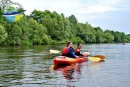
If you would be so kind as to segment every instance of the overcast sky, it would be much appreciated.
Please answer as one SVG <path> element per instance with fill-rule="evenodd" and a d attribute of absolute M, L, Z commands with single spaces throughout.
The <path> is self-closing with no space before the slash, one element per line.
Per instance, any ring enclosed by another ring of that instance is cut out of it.
<path fill-rule="evenodd" d="M 62 13 L 67 17 L 73 14 L 77 18 L 78 22 L 82 23 L 86 23 L 87 22 L 93 26 L 94 27 L 98 27 L 98 26 L 103 30 L 107 30 L 105 29 L 112 30 L 122 32 L 124 32 L 126 34 L 130 34 L 130 0 L 12 0 L 13 2 L 17 2 L 21 4 L 27 11 L 25 13 L 29 15 L 34 9 L 44 11 L 44 10 L 48 10 L 52 12 L 55 11 L 60 14 Z"/>

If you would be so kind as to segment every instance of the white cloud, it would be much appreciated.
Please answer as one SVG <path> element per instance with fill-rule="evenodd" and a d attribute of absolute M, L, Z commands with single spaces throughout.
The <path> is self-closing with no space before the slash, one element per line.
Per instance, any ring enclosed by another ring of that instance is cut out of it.
<path fill-rule="evenodd" d="M 21 0 L 13 0 L 13 2 L 18 2 L 22 4 L 25 9 L 27 9 L 28 13 L 32 12 L 34 9 L 41 10 L 47 10 L 59 12 L 68 13 L 75 14 L 73 13 L 80 14 L 85 14 L 98 13 L 102 13 L 115 10 L 119 10 L 115 7 L 113 6 L 115 6 L 121 1 L 119 0 L 98 0 L 89 1 L 85 0 L 87 1 L 79 0 L 52 0 L 54 1 L 50 0 L 37 0 L 39 1 L 33 0 L 25 0 L 27 1 Z M 94 2 L 96 1 L 96 3 Z"/>
<path fill-rule="evenodd" d="M 111 7 L 98 5 L 90 5 L 92 6 L 88 6 L 87 8 L 78 9 L 80 10 L 76 11 L 82 14 L 86 14 L 99 13 L 104 13 L 108 11 L 112 11 L 117 9 Z"/>
<path fill-rule="evenodd" d="M 55 11 L 59 13 L 63 13 L 68 15 L 67 16 L 71 14 L 74 14 L 74 11 L 80 7 L 79 0 L 52 0 L 54 1 L 50 0 L 37 0 L 39 1 L 33 0 L 25 0 L 27 1 L 21 0 L 13 0 L 13 2 L 18 2 L 23 5 L 23 7 L 27 10 L 26 13 L 29 14 L 34 10 L 34 9 L 43 11 L 46 10 Z"/>
<path fill-rule="evenodd" d="M 118 10 L 119 9 L 115 7 L 116 3 L 117 5 L 120 0 L 110 0 L 112 1 L 108 0 L 99 0 L 97 1 L 99 2 L 95 3 L 91 1 L 88 5 L 89 6 L 87 6 L 83 8 L 78 10 L 77 12 L 78 12 L 82 14 L 86 14 L 99 13 L 105 13 L 105 12 Z"/>
<path fill-rule="evenodd" d="M 78 20 L 80 22 L 84 22 L 84 23 L 88 21 L 89 22 L 91 22 L 91 24 L 98 25 L 100 26 L 101 25 L 105 24 L 104 21 L 115 21 L 118 19 L 118 22 L 120 19 L 122 23 L 123 21 L 121 20 L 126 20 L 124 21 L 125 23 L 127 19 L 128 21 L 128 15 L 130 11 L 130 1 L 128 0 L 12 0 L 13 2 L 17 2 L 21 4 L 27 11 L 24 13 L 29 14 L 34 10 L 34 9 L 44 11 L 44 10 L 55 11 L 60 14 L 61 13 L 62 13 L 66 16 L 71 16 L 69 15 L 74 14 Z M 109 22 L 110 25 L 111 22 Z M 124 17 L 126 16 L 127 18 Z M 100 21 L 101 20 L 103 21 Z"/>
<path fill-rule="evenodd" d="M 24 13 L 29 14 L 30 14 L 34 9 L 43 11 L 46 10 L 55 11 L 59 13 L 59 14 L 62 13 L 66 16 L 71 16 L 69 15 L 74 14 L 77 18 L 81 20 L 80 18 L 83 18 L 84 20 L 84 17 L 88 19 L 103 18 L 107 16 L 109 13 L 109 15 L 112 14 L 111 12 L 122 10 L 129 10 L 128 8 L 129 4 L 125 4 L 127 3 L 123 1 L 125 0 L 90 0 L 92 1 L 84 0 L 52 0 L 54 1 L 50 0 L 37 0 L 39 1 L 33 0 L 11 0 L 14 2 L 18 2 L 23 5 L 23 6 L 27 11 Z M 87 16 L 87 17 L 85 16 L 86 14 Z"/>

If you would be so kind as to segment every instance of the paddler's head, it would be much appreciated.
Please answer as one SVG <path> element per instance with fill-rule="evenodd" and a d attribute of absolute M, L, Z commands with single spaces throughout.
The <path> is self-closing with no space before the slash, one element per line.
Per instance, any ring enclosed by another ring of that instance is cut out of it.
<path fill-rule="evenodd" d="M 67 42 L 66 48 L 67 47 L 72 47 L 73 46 L 72 42 Z"/>

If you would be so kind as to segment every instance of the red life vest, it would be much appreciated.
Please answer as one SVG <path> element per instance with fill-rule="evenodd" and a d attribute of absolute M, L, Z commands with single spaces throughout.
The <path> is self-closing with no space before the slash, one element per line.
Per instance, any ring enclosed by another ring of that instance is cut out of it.
<path fill-rule="evenodd" d="M 75 52 L 76 53 L 80 52 L 80 50 L 78 49 L 76 49 Z"/>
<path fill-rule="evenodd" d="M 76 55 L 81 56 L 82 56 L 81 51 L 80 49 L 76 49 L 75 52 Z"/>
<path fill-rule="evenodd" d="M 69 47 L 65 47 L 62 51 L 62 55 L 66 55 L 69 49 Z"/>

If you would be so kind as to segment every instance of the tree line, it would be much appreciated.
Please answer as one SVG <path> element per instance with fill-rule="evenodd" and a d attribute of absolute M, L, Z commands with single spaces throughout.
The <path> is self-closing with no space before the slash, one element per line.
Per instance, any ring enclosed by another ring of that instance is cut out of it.
<path fill-rule="evenodd" d="M 23 16 L 20 21 L 16 22 L 11 22 L 6 19 L 3 15 L 3 10 L 4 9 L 0 8 L 0 45 L 38 45 L 57 44 L 62 44 L 67 42 L 65 41 L 71 41 L 74 43 L 115 43 L 120 43 L 125 42 L 129 43 L 130 41 L 130 34 L 127 34 L 127 35 L 123 32 L 116 31 L 107 29 L 108 30 L 103 31 L 100 27 L 96 27 L 90 26 L 92 25 L 87 22 L 85 23 L 79 23 L 75 16 L 73 15 L 66 17 L 65 16 L 63 13 L 59 14 L 55 11 L 52 12 L 48 10 L 42 11 L 35 10 L 29 15 L 27 15 L 23 13 Z"/>

